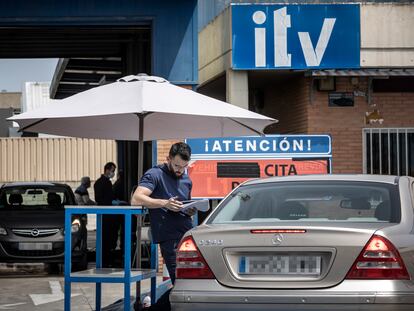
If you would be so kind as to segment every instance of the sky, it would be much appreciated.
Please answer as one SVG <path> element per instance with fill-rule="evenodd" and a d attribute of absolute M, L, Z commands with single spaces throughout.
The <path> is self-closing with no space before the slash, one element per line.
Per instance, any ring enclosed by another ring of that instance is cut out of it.
<path fill-rule="evenodd" d="M 23 82 L 47 82 L 52 80 L 55 69 L 58 59 L 0 59 L 0 91 L 15 92 L 21 92 Z"/>

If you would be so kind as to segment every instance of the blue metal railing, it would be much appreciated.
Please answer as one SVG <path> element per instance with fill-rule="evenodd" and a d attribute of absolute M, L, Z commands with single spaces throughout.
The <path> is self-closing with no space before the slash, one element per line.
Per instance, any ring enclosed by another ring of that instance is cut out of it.
<path fill-rule="evenodd" d="M 124 258 L 124 269 L 108 269 L 102 268 L 102 215 L 107 214 L 117 214 L 124 215 L 125 219 L 125 233 L 131 232 L 131 216 L 136 215 L 143 216 L 147 211 L 141 207 L 131 206 L 114 207 L 112 206 L 65 206 L 65 241 L 64 276 L 65 284 L 64 295 L 65 293 L 64 311 L 71 311 L 71 282 L 77 282 L 96 283 L 96 311 L 101 310 L 102 287 L 102 283 L 124 283 L 124 310 L 130 310 L 131 300 L 130 296 L 131 282 L 139 282 L 145 279 L 151 278 L 151 299 L 153 304 L 155 302 L 157 285 L 156 282 L 156 270 L 158 263 L 158 254 L 156 244 L 151 243 L 151 269 L 131 269 L 131 234 L 124 234 L 124 240 L 125 249 Z M 97 214 L 96 243 L 96 268 L 74 273 L 71 273 L 71 267 L 72 235 L 71 233 L 72 219 L 73 214 Z M 137 256 L 141 256 L 138 252 Z"/>

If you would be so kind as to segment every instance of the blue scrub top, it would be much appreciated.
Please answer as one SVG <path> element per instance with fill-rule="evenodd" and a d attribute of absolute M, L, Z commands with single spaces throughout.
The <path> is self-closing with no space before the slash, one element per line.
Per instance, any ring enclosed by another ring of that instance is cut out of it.
<path fill-rule="evenodd" d="M 152 191 L 150 197 L 156 199 L 168 199 L 177 196 L 179 201 L 191 200 L 191 195 L 192 183 L 188 175 L 186 174 L 178 178 L 174 173 L 170 171 L 167 164 L 163 164 L 152 168 L 147 171 L 140 180 L 139 185 Z M 192 228 L 192 221 L 191 217 L 182 213 L 170 211 L 165 208 L 153 208 L 149 210 L 151 225 L 152 238 L 154 243 L 158 243 L 169 240 L 180 240 L 185 233 Z"/>

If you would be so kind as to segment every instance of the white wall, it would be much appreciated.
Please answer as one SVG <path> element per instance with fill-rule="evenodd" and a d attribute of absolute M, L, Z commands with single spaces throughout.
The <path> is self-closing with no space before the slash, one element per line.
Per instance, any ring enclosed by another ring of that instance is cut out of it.
<path fill-rule="evenodd" d="M 361 5 L 361 67 L 414 67 L 414 4 L 382 3 L 384 4 L 365 4 Z"/>

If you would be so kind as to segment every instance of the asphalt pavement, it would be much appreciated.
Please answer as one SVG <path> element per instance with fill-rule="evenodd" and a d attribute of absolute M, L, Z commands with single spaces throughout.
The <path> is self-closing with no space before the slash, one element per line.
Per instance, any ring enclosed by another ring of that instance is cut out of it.
<path fill-rule="evenodd" d="M 59 311 L 64 310 L 64 279 L 63 274 L 48 274 L 46 267 L 42 264 L 26 264 L 20 265 L 16 264 L 12 265 L 0 264 L 0 310 L 39 311 Z M 95 302 L 95 284 L 91 283 L 72 283 L 72 310 L 81 311 L 87 311 L 94 310 Z M 113 303 L 123 297 L 123 284 L 102 284 L 102 307 Z M 146 280 L 142 282 L 142 292 L 147 292 L 150 288 L 150 280 Z M 135 296 L 135 286 L 131 285 L 131 295 Z M 162 278 L 158 278 L 158 284 L 160 284 Z"/>

